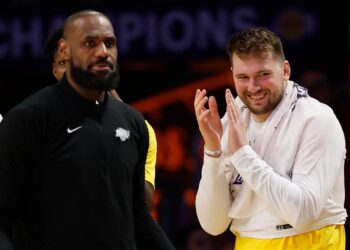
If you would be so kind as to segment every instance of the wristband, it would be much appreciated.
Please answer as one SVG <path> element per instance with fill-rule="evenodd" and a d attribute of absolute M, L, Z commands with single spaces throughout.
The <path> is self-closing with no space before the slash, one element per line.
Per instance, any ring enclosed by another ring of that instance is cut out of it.
<path fill-rule="evenodd" d="M 207 156 L 217 158 L 221 155 L 222 151 L 221 149 L 214 151 L 208 150 L 204 145 L 204 152 Z"/>

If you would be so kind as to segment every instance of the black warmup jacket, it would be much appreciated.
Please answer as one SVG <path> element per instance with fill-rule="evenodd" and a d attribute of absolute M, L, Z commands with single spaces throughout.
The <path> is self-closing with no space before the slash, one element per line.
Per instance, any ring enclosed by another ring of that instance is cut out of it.
<path fill-rule="evenodd" d="M 148 146 L 148 132 L 142 115 L 137 111 L 126 104 L 118 101 L 106 94 L 104 102 L 99 104 L 82 98 L 68 83 L 65 77 L 59 84 L 41 89 L 11 110 L 0 124 L 0 250 L 12 249 L 11 245 L 17 250 L 99 250 L 140 249 L 174 249 L 168 239 L 159 226 L 152 218 L 147 209 L 144 192 L 144 169 Z"/>

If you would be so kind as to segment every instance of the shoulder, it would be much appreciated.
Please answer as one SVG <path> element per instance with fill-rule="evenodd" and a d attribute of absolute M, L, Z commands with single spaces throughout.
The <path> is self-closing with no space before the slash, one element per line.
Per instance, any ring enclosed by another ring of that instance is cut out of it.
<path fill-rule="evenodd" d="M 147 127 L 149 138 L 149 151 L 156 151 L 157 147 L 157 142 L 156 135 L 154 129 L 149 123 L 146 119 L 145 122 L 145 123 Z"/>
<path fill-rule="evenodd" d="M 145 123 L 147 127 L 147 129 L 149 133 L 150 137 L 155 137 L 155 132 L 153 128 L 146 119 L 145 122 Z"/>
<path fill-rule="evenodd" d="M 332 108 L 326 104 L 320 102 L 316 99 L 309 96 L 305 98 L 300 98 L 297 103 L 295 109 L 297 116 L 302 117 L 306 119 L 316 120 L 320 121 L 337 120 L 337 119 L 334 112 Z"/>
<path fill-rule="evenodd" d="M 43 88 L 32 94 L 15 106 L 5 115 L 7 116 L 5 117 L 10 116 L 17 114 L 29 116 L 36 116 L 41 114 L 49 110 L 50 104 L 54 101 L 55 91 L 56 86 L 49 86 L 44 88 Z"/>
<path fill-rule="evenodd" d="M 15 138 L 24 142 L 27 139 L 31 141 L 39 142 L 44 136 L 48 118 L 53 112 L 51 112 L 50 103 L 51 99 L 46 95 L 51 91 L 52 87 L 46 87 L 31 95 L 7 112 L 4 118 L 0 124 L 0 134 L 2 140 L 11 140 Z"/>
<path fill-rule="evenodd" d="M 301 98 L 300 102 L 296 105 L 295 112 L 295 121 L 299 123 L 305 129 L 309 131 L 314 131 L 310 134 L 318 135 L 322 136 L 323 140 L 328 141 L 329 138 L 344 138 L 343 130 L 338 119 L 335 114 L 332 108 L 326 104 L 322 103 L 315 99 L 311 97 L 307 97 L 305 98 Z M 326 135 L 333 135 L 331 136 L 324 136 Z"/>

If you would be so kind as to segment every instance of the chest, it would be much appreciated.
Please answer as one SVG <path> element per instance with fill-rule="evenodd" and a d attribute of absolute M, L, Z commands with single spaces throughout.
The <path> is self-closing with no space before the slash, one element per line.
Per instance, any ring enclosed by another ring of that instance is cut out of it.
<path fill-rule="evenodd" d="M 102 176 L 115 179 L 130 179 L 133 175 L 141 156 L 140 132 L 136 130 L 134 126 L 126 120 L 107 113 L 98 117 L 88 115 L 64 116 L 47 126 L 45 138 L 45 145 L 43 145 L 40 161 L 40 165 L 43 169 L 43 173 L 54 174 L 58 176 L 63 175 L 62 178 L 66 178 L 67 173 L 89 179 L 97 179 Z"/>

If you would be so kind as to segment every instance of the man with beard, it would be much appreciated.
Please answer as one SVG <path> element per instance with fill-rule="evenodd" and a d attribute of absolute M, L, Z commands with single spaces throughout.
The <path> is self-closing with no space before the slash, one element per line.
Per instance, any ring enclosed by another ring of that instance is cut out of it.
<path fill-rule="evenodd" d="M 207 97 L 206 90 L 196 90 L 194 105 L 199 129 L 204 140 L 204 161 L 201 179 L 196 199 L 196 208 L 198 217 L 203 228 L 209 233 L 215 235 L 222 233 L 229 227 L 236 236 L 235 250 L 334 249 L 345 249 L 345 236 L 344 225 L 347 215 L 344 205 L 345 192 L 344 184 L 345 139 L 341 126 L 331 108 L 308 95 L 306 89 L 289 80 L 291 71 L 289 63 L 285 58 L 281 42 L 277 35 L 265 28 L 258 27 L 240 31 L 229 40 L 228 50 L 235 89 L 238 96 L 234 99 L 229 89 L 225 94 L 227 108 L 225 116 L 220 120 L 215 97 Z"/>
<path fill-rule="evenodd" d="M 9 111 L 0 124 L 0 249 L 5 250 L 11 249 L 30 250 L 61 250 L 92 249 L 96 250 L 135 249 L 174 249 L 167 237 L 148 212 L 144 191 L 144 168 L 148 146 L 148 132 L 143 117 L 138 111 L 108 95 L 108 90 L 116 87 L 118 83 L 117 55 L 116 40 L 111 22 L 103 13 L 87 10 L 75 13 L 66 19 L 64 26 L 64 36 L 58 49 L 66 62 L 66 73 L 59 83 L 40 90 Z"/>
<path fill-rule="evenodd" d="M 146 200 L 149 211 L 152 211 L 153 205 L 153 196 L 155 188 L 155 171 L 156 163 L 157 143 L 156 136 L 153 127 L 145 120 L 148 129 L 149 139 L 149 145 L 148 149 L 146 162 L 145 167 L 145 192 Z M 54 76 L 57 80 L 61 80 L 66 70 L 65 65 L 65 61 L 62 54 L 58 52 L 58 46 L 59 42 L 63 37 L 63 27 L 55 30 L 49 38 L 46 44 L 45 49 L 45 54 L 51 58 L 52 62 L 52 71 Z M 109 89 L 109 94 L 117 99 L 117 100 L 122 101 L 115 89 Z"/>

